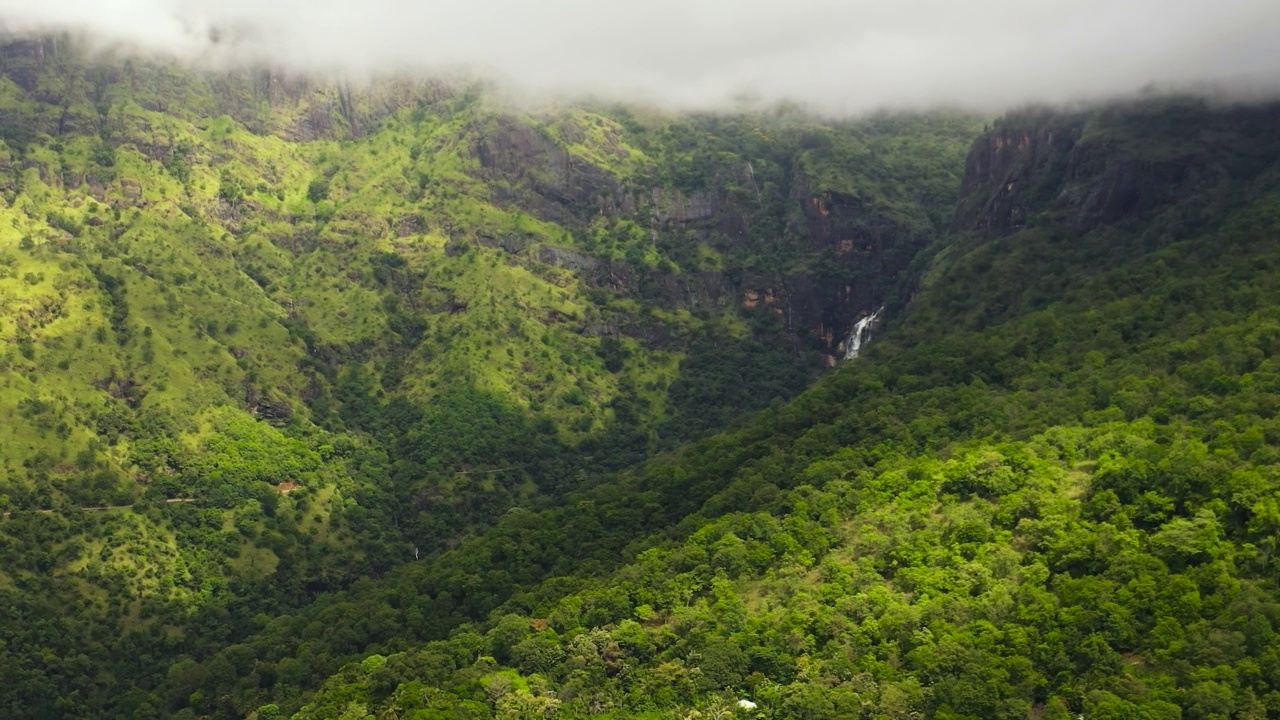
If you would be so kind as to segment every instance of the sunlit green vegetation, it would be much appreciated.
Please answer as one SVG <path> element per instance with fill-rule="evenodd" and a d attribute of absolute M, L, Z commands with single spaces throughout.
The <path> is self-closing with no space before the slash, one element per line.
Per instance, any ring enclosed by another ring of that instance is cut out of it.
<path fill-rule="evenodd" d="M 1207 720 L 1280 717 L 1280 474 L 1280 250 L 1280 148 L 1273 109 L 1216 109 L 1180 98 L 1065 114 L 1031 111 L 1004 118 L 975 147 L 1010 133 L 1053 131 L 1012 232 L 970 232 L 1010 186 L 1002 175 L 972 189 L 955 217 L 965 150 L 980 131 L 971 118 L 931 114 L 824 123 L 785 108 L 749 116 L 677 116 L 607 106 L 528 113 L 498 106 L 474 86 L 385 84 L 358 94 L 335 88 L 273 102 L 267 77 L 209 76 L 141 62 L 92 61 L 66 49 L 37 63 L 10 46 L 0 87 L 0 596 L 0 716 L 19 718 L 885 718 L 1131 718 Z M 835 327 L 793 327 L 786 302 L 802 284 L 889 305 L 889 320 L 861 359 L 819 376 Z M 831 246 L 815 243 L 822 217 L 838 206 L 847 214 Z"/>

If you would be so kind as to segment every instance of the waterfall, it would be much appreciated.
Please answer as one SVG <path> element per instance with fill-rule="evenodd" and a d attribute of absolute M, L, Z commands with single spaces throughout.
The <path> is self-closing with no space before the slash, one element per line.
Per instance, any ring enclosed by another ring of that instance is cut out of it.
<path fill-rule="evenodd" d="M 877 323 L 884 308 L 882 307 L 874 312 L 859 319 L 855 324 L 845 343 L 845 360 L 851 360 L 858 357 L 863 346 L 871 340 L 871 333 L 873 326 Z"/>

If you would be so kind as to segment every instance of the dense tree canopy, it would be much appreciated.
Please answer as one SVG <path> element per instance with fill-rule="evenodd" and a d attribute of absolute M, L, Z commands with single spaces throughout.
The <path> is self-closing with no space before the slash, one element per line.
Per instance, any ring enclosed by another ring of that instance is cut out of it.
<path fill-rule="evenodd" d="M 0 62 L 0 463 L 0 715 L 16 718 L 869 718 L 1132 718 L 1206 720 L 1280 718 L 1280 245 L 1280 147 L 1274 107 L 1222 108 L 1180 97 L 1075 111 L 1013 113 L 980 135 L 971 118 L 940 114 L 823 122 L 784 107 L 759 114 L 677 117 L 612 106 L 528 114 L 488 106 L 476 87 L 427 86 L 281 100 L 251 80 L 61 51 L 31 55 L 17 42 Z M 820 374 L 854 317 L 884 305 L 886 319 L 862 357 Z"/>

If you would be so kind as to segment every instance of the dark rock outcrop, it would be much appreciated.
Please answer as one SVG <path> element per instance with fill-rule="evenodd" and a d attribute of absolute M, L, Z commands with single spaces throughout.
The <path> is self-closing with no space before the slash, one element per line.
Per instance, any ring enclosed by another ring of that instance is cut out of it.
<path fill-rule="evenodd" d="M 604 263 L 601 259 L 590 255 L 567 249 L 546 246 L 538 248 L 536 254 L 537 260 L 558 267 L 566 268 L 573 271 L 590 275 L 595 275 L 601 268 Z"/>
<path fill-rule="evenodd" d="M 46 61 L 48 40 L 40 38 L 34 39 L 21 39 L 0 43 L 0 74 L 11 79 L 17 85 L 27 92 L 34 92 L 38 86 L 40 73 Z"/>
<path fill-rule="evenodd" d="M 997 127 L 975 140 L 967 159 L 961 191 L 962 197 L 957 213 L 957 224 L 963 229 L 998 235 L 1006 234 L 1025 227 L 1029 214 L 1046 192 L 1051 193 L 1061 184 L 1068 158 L 1080 135 L 1083 121 L 1052 122 L 1049 116 Z"/>
<path fill-rule="evenodd" d="M 1082 233 L 1175 206 L 1230 202 L 1221 189 L 1227 177 L 1245 177 L 1268 164 L 1259 160 L 1280 153 L 1280 140 L 1259 146 L 1255 138 L 1277 138 L 1274 128 L 1280 125 L 1280 105 L 1220 106 L 1192 98 L 1167 98 L 1121 104 L 1088 112 L 1034 114 L 1007 118 L 975 141 L 967 159 L 960 203 L 955 220 L 957 229 L 993 236 L 1008 235 L 1034 222 L 1037 215 L 1050 215 L 1061 225 Z"/>
<path fill-rule="evenodd" d="M 1196 159 L 1189 155 L 1165 160 L 1138 158 L 1122 153 L 1117 157 L 1107 143 L 1080 143 L 1074 147 L 1069 157 L 1065 185 L 1058 201 L 1058 206 L 1075 210 L 1074 226 L 1085 231 L 1097 225 L 1116 223 L 1129 214 L 1143 214 L 1160 206 L 1172 203 L 1195 192 L 1203 169 L 1197 167 Z"/>
<path fill-rule="evenodd" d="M 627 194 L 618 179 L 606 170 L 595 166 L 570 152 L 538 128 L 501 115 L 488 127 L 477 129 L 471 152 L 480 165 L 477 176 L 493 185 L 494 200 L 499 203 L 518 205 L 542 220 L 573 226 L 588 220 L 595 214 L 618 214 L 627 201 Z"/>

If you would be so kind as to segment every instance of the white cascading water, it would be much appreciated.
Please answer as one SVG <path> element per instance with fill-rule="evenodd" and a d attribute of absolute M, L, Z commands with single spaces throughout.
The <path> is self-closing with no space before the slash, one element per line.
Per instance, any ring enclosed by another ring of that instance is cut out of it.
<path fill-rule="evenodd" d="M 845 343 L 845 360 L 851 360 L 858 357 L 863 346 L 871 340 L 871 331 L 884 309 L 883 307 L 874 312 L 859 319 L 855 324 Z"/>

